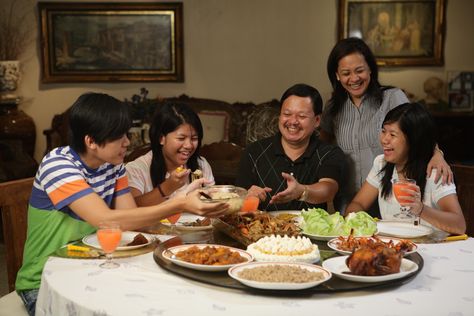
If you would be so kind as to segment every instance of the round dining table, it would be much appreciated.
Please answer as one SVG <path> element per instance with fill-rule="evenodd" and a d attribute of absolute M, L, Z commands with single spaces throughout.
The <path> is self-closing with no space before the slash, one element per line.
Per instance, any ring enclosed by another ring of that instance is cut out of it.
<path fill-rule="evenodd" d="M 423 268 L 415 277 L 404 283 L 394 286 L 344 292 L 304 294 L 300 295 L 296 292 L 290 295 L 230 289 L 191 280 L 164 269 L 155 262 L 152 252 L 133 257 L 113 259 L 120 264 L 120 268 L 107 270 L 99 267 L 103 259 L 71 259 L 56 257 L 50 257 L 44 268 L 36 309 L 36 315 L 197 315 L 233 315 L 237 316 L 252 315 L 322 315 L 326 316 L 333 315 L 391 315 L 430 315 L 461 316 L 474 315 L 474 238 L 465 240 L 432 244 L 418 244 L 418 252 L 424 260 Z M 170 236 L 157 236 L 162 242 Z"/>

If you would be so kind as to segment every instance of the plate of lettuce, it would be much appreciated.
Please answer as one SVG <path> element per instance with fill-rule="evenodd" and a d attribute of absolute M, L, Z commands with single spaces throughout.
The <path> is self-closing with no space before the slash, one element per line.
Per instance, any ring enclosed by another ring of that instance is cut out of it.
<path fill-rule="evenodd" d="M 353 228 L 354 230 L 354 236 L 368 237 L 377 233 L 377 225 L 375 219 L 373 218 L 367 213 L 363 211 L 351 213 L 345 218 L 338 212 L 331 214 L 320 208 L 314 208 L 306 210 L 302 210 L 301 215 L 303 219 L 300 225 L 304 235 L 312 239 L 325 241 L 330 240 L 339 236 L 348 236 Z"/>

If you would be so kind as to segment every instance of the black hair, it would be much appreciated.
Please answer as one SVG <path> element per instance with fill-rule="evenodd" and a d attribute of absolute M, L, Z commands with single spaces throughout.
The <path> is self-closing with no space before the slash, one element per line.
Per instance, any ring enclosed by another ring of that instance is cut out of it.
<path fill-rule="evenodd" d="M 153 156 L 150 171 L 150 175 L 154 188 L 165 180 L 167 170 L 162 150 L 162 146 L 160 143 L 161 136 L 165 136 L 169 133 L 175 131 L 181 124 L 189 124 L 194 128 L 198 136 L 198 146 L 187 162 L 187 167 L 193 171 L 199 168 L 198 162 L 199 152 L 203 136 L 203 130 L 201 122 L 198 115 L 186 104 L 174 102 L 175 103 L 165 103 L 157 110 L 153 118 L 150 130 L 150 139 Z"/>
<path fill-rule="evenodd" d="M 414 179 L 420 188 L 422 200 L 426 183 L 426 168 L 433 154 L 436 144 L 436 130 L 433 118 L 424 106 L 418 103 L 405 103 L 400 105 L 388 112 L 383 122 L 382 127 L 386 124 L 391 124 L 397 122 L 405 137 L 408 148 L 408 154 L 407 161 L 402 171 L 406 178 Z M 392 163 L 387 162 L 380 172 L 383 176 L 381 181 L 382 187 L 382 196 L 386 199 L 391 195 L 392 187 L 391 180 L 395 165 Z"/>
<path fill-rule="evenodd" d="M 104 145 L 105 143 L 119 139 L 127 133 L 131 126 L 131 118 L 129 108 L 126 104 L 109 95 L 100 93 L 85 93 L 78 98 L 71 107 L 69 114 L 69 145 L 78 153 L 86 153 L 86 148 L 84 138 L 88 135 L 99 145 Z"/>
<path fill-rule="evenodd" d="M 300 97 L 309 97 L 313 106 L 313 111 L 316 116 L 322 113 L 322 99 L 320 94 L 317 89 L 313 87 L 306 84 L 300 84 L 296 84 L 287 89 L 283 94 L 280 100 L 280 108 L 284 101 L 288 98 L 293 95 Z"/>
<path fill-rule="evenodd" d="M 345 89 L 337 78 L 336 73 L 341 59 L 353 53 L 359 53 L 364 56 L 366 62 L 370 69 L 370 82 L 367 89 L 366 94 L 374 98 L 375 98 L 377 104 L 381 105 L 383 93 L 381 86 L 378 80 L 378 68 L 375 57 L 367 44 L 363 40 L 353 37 L 343 39 L 336 43 L 329 55 L 327 63 L 327 73 L 333 89 L 332 96 L 329 102 L 332 105 L 329 111 L 331 116 L 334 120 L 349 96 Z"/>

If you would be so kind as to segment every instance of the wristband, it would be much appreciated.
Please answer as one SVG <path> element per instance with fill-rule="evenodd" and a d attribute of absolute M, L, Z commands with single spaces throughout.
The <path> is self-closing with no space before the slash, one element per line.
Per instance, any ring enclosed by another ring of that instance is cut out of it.
<path fill-rule="evenodd" d="M 161 189 L 161 185 L 158 185 L 157 188 L 163 198 L 167 199 L 168 197 L 168 196 L 164 194 L 163 190 Z"/>

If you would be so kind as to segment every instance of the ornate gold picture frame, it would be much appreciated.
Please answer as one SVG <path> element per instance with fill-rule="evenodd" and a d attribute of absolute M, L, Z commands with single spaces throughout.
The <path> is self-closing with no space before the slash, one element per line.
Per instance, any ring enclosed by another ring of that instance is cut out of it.
<path fill-rule="evenodd" d="M 363 39 L 373 51 L 377 59 L 377 63 L 382 66 L 416 66 L 443 65 L 444 61 L 443 52 L 445 25 L 445 0 L 425 0 L 421 1 L 405 0 L 396 1 L 392 0 L 339 0 L 339 39 L 350 37 L 358 37 Z"/>
<path fill-rule="evenodd" d="M 106 82 L 137 81 L 165 81 L 180 82 L 184 81 L 183 48 L 183 3 L 52 3 L 40 2 L 38 5 L 41 29 L 42 75 L 42 83 L 65 82 Z"/>

